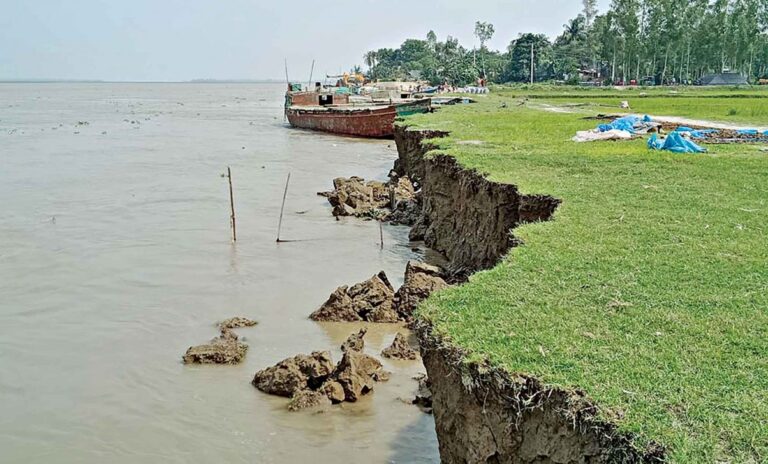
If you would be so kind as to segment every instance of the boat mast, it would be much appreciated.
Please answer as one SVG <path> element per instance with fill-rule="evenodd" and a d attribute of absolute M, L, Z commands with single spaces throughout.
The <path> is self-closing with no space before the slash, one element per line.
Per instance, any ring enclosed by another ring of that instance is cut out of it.
<path fill-rule="evenodd" d="M 285 60 L 285 72 L 286 82 L 290 87 L 290 84 L 288 70 L 287 57 Z"/>
<path fill-rule="evenodd" d="M 313 58 L 310 75 L 307 87 L 308 92 L 311 88 L 312 80 L 315 64 L 315 61 Z"/>

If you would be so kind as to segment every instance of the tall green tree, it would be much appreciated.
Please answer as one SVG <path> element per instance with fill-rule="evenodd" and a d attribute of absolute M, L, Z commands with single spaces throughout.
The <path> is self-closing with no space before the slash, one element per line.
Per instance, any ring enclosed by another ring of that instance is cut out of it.
<path fill-rule="evenodd" d="M 586 21 L 586 27 L 590 28 L 594 22 L 595 18 L 598 15 L 597 0 L 582 0 L 583 7 L 583 11 L 582 11 Z"/>
<path fill-rule="evenodd" d="M 552 79 L 575 78 L 579 69 L 592 68 L 611 81 L 652 80 L 661 83 L 693 81 L 708 73 L 729 70 L 743 74 L 753 81 L 768 77 L 768 0 L 612 0 L 609 9 L 600 14 L 595 0 L 582 0 L 583 12 L 564 25 L 562 33 L 551 42 L 547 37 L 530 33 L 520 34 L 504 52 L 489 50 L 488 44 L 496 31 L 492 24 L 480 22 L 475 23 L 475 34 L 480 42 L 480 50 L 465 49 L 456 39 L 449 37 L 441 43 L 434 32 L 429 33 L 426 40 L 407 40 L 399 48 L 375 50 L 364 56 L 371 78 L 385 79 L 404 78 L 417 73 L 434 83 L 468 84 L 484 73 L 491 82 L 526 82 L 530 80 L 531 59 L 530 52 L 533 43 L 535 77 L 537 81 Z"/>
<path fill-rule="evenodd" d="M 552 59 L 552 45 L 546 35 L 542 34 L 538 34 L 526 33 L 521 35 L 515 40 L 511 42 L 508 48 L 509 60 L 502 76 L 503 80 L 507 82 L 528 82 L 531 78 L 531 66 L 533 66 L 534 76 L 534 81 L 541 81 L 553 78 Z"/>

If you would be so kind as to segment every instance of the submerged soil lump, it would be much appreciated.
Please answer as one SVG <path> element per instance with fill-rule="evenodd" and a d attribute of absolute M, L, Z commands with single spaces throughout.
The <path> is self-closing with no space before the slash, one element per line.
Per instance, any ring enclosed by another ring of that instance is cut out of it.
<path fill-rule="evenodd" d="M 387 348 L 382 351 L 382 356 L 392 359 L 409 360 L 415 360 L 418 356 L 416 351 L 412 349 L 407 340 L 401 333 L 397 333 L 392 344 Z"/>
<path fill-rule="evenodd" d="M 292 358 L 285 359 L 274 366 L 261 370 L 255 374 L 252 383 L 256 388 L 266 393 L 289 398 L 302 391 L 316 389 L 321 386 L 333 371 L 334 367 L 330 353 L 326 352 L 315 352 L 310 355 L 298 355 Z"/>
<path fill-rule="evenodd" d="M 257 322 L 240 316 L 227 319 L 219 323 L 219 329 L 231 329 L 251 327 L 256 325 L 259 323 Z"/>
<path fill-rule="evenodd" d="M 353 322 L 364 321 L 378 323 L 389 323 L 398 322 L 399 318 L 393 307 L 394 297 L 394 291 L 385 273 L 383 271 L 367 280 L 351 287 L 344 286 L 337 288 L 320 308 L 310 315 L 311 320 L 323 322 Z"/>
<path fill-rule="evenodd" d="M 227 330 L 223 330 L 220 337 L 212 339 L 210 343 L 191 347 L 187 350 L 183 358 L 184 364 L 238 364 L 243 360 L 248 349 L 248 345 L 243 343 L 238 340 L 238 336 L 232 332 Z"/>
<path fill-rule="evenodd" d="M 341 346 L 342 352 L 353 351 L 362 352 L 365 346 L 364 337 L 367 333 L 367 329 L 363 328 L 357 333 L 351 334 L 347 339 Z"/>

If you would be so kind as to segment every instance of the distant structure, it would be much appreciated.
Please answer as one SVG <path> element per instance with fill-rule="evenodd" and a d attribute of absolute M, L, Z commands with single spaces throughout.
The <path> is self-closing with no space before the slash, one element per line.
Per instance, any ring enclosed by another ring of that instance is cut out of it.
<path fill-rule="evenodd" d="M 700 84 L 706 86 L 732 86 L 747 85 L 749 84 L 746 77 L 739 73 L 714 73 L 705 75 L 700 80 Z"/>

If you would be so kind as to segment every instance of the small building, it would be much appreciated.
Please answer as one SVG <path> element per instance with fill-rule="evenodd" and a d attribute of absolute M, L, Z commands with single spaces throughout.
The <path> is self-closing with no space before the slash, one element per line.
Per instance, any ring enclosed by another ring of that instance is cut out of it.
<path fill-rule="evenodd" d="M 700 80 L 700 85 L 709 86 L 732 86 L 749 85 L 748 81 L 746 77 L 739 73 L 714 73 L 704 75 Z"/>

